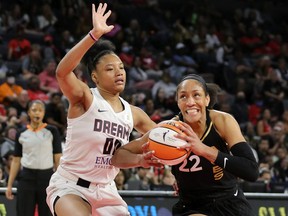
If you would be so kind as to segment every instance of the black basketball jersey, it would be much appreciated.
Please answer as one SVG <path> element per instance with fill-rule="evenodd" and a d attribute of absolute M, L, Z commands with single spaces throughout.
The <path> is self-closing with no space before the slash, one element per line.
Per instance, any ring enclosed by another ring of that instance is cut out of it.
<path fill-rule="evenodd" d="M 199 198 L 199 196 L 206 197 L 215 198 L 219 198 L 223 192 L 232 191 L 234 190 L 237 181 L 237 177 L 224 170 L 224 169 L 212 163 L 205 158 L 196 155 L 192 153 L 181 163 L 177 165 L 172 166 L 172 172 L 175 177 L 176 178 L 179 190 L 179 196 L 183 199 L 188 199 Z M 209 114 L 209 110 L 207 110 L 206 130 L 200 140 L 206 145 L 216 148 L 220 151 L 225 153 L 229 153 L 226 142 L 222 139 L 216 130 L 210 118 Z M 180 120 L 184 120 L 180 116 Z"/>

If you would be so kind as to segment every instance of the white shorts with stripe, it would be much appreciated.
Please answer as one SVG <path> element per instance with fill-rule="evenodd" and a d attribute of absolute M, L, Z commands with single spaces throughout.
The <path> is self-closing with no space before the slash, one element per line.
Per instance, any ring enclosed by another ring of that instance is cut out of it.
<path fill-rule="evenodd" d="M 69 173 L 59 166 L 56 172 L 51 177 L 49 185 L 46 190 L 47 194 L 47 203 L 54 216 L 54 202 L 56 198 L 69 194 L 74 194 L 79 196 L 85 200 L 91 205 L 92 211 L 92 216 L 105 216 L 109 215 L 118 216 L 126 216 L 130 215 L 128 209 L 126 202 L 121 197 L 118 192 L 114 180 L 109 184 L 104 185 L 91 183 L 89 186 L 83 186 L 77 185 L 78 179 L 77 177 Z"/>

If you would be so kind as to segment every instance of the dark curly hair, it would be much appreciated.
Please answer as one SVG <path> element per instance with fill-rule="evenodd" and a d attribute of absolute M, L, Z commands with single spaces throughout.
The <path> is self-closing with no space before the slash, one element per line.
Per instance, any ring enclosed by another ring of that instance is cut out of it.
<path fill-rule="evenodd" d="M 96 69 L 96 66 L 101 58 L 102 57 L 108 54 L 116 54 L 115 52 L 116 48 L 114 44 L 110 41 L 105 39 L 99 39 L 88 51 L 84 56 L 82 60 L 83 63 L 87 66 L 89 74 L 91 75 L 92 71 Z"/>

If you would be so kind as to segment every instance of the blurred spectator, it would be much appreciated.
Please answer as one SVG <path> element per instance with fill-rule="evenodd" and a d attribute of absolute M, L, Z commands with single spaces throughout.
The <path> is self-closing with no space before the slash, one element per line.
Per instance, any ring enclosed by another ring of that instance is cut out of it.
<path fill-rule="evenodd" d="M 279 147 L 276 152 L 275 157 L 276 157 L 275 162 L 273 165 L 275 177 L 278 183 L 279 182 L 284 182 L 285 180 L 286 179 L 280 176 L 280 175 L 282 167 L 282 163 L 286 164 L 285 163 L 285 159 L 286 161 L 288 156 L 287 149 L 284 147 Z"/>
<path fill-rule="evenodd" d="M 164 72 L 160 80 L 157 81 L 152 88 L 152 96 L 154 100 L 156 98 L 157 93 L 160 88 L 164 90 L 165 94 L 165 98 L 167 98 L 174 97 L 175 95 L 176 89 L 177 87 L 175 83 L 173 83 L 171 77 L 169 73 Z"/>
<path fill-rule="evenodd" d="M 150 170 L 149 168 L 138 167 L 137 169 L 136 167 L 136 173 L 129 178 L 127 182 L 127 189 L 130 190 L 150 190 L 151 180 L 151 178 L 149 174 Z"/>
<path fill-rule="evenodd" d="M 287 89 L 288 81 L 288 67 L 287 62 L 285 58 L 282 57 L 277 60 L 277 65 L 275 69 L 276 72 L 278 77 L 280 76 L 280 80 L 282 80 L 282 84 L 286 86 L 286 90 Z"/>
<path fill-rule="evenodd" d="M 26 26 L 30 21 L 29 15 L 24 11 L 23 5 L 17 2 L 15 2 L 12 6 L 12 8 L 10 12 L 7 17 L 8 26 L 9 30 L 11 30 L 15 29 L 19 26 L 21 25 L 25 25 Z"/>
<path fill-rule="evenodd" d="M 57 47 L 54 42 L 54 40 L 52 36 L 48 34 L 44 36 L 44 44 L 42 48 L 43 57 L 43 61 L 46 62 L 50 61 L 51 59 L 55 59 L 56 61 L 60 61 L 61 59 L 61 55 L 60 51 Z"/>
<path fill-rule="evenodd" d="M 4 141 L 1 145 L 1 158 L 5 158 L 3 157 L 10 151 L 14 151 L 15 145 L 16 134 L 18 130 L 17 131 L 17 127 L 13 126 L 9 126 L 5 128 L 4 137 Z"/>
<path fill-rule="evenodd" d="M 248 116 L 249 110 L 249 105 L 246 100 L 246 96 L 244 92 L 242 91 L 238 91 L 240 92 L 237 92 L 234 103 L 232 103 L 231 108 L 232 114 L 235 118 L 239 124 L 241 129 L 243 130 L 243 129 L 247 124 L 249 120 Z"/>
<path fill-rule="evenodd" d="M 155 82 L 153 79 L 148 79 L 148 75 L 145 70 L 143 70 L 141 61 L 139 57 L 137 55 L 134 59 L 130 69 L 127 71 L 128 75 L 129 87 L 130 88 L 134 90 L 151 90 Z"/>
<path fill-rule="evenodd" d="M 275 119 L 280 119 L 284 111 L 284 107 L 283 100 L 285 95 L 284 90 L 281 83 L 278 78 L 277 73 L 274 69 L 271 69 L 267 79 L 264 81 L 263 88 L 264 102 L 264 106 L 270 108 L 272 117 L 277 118 Z"/>
<path fill-rule="evenodd" d="M 282 121 L 277 121 L 273 127 L 272 134 L 271 133 L 272 141 L 272 146 L 270 146 L 269 153 L 270 155 L 274 156 L 279 148 L 284 147 L 285 149 L 287 145 L 288 147 L 288 135 L 285 131 L 284 125 Z"/>
<path fill-rule="evenodd" d="M 43 91 L 41 90 L 40 85 L 40 80 L 38 76 L 34 75 L 27 80 L 27 90 L 29 97 L 29 99 L 30 101 L 35 100 L 41 100 L 45 102 L 47 102 L 49 100 L 49 96 Z"/>
<path fill-rule="evenodd" d="M 7 108 L 7 115 L 6 113 L 7 119 L 4 124 L 5 124 L 5 128 L 10 126 L 14 126 L 18 128 L 21 128 L 20 122 L 21 123 L 20 119 L 18 117 L 17 109 L 11 106 Z"/>
<path fill-rule="evenodd" d="M 28 109 L 28 105 L 30 100 L 29 101 L 29 96 L 27 90 L 23 89 L 18 96 L 16 100 L 11 103 L 11 106 L 15 108 L 17 110 L 18 116 L 19 118 L 22 113 L 27 113 Z"/>
<path fill-rule="evenodd" d="M 174 191 L 174 187 L 173 186 L 175 183 L 175 178 L 170 169 L 169 168 L 165 168 L 164 172 L 159 184 L 152 184 L 151 189 L 152 187 L 152 190 L 169 191 Z"/>
<path fill-rule="evenodd" d="M 276 162 L 274 166 L 276 174 L 276 176 L 275 176 L 278 182 L 288 182 L 288 159 L 287 150 L 286 152 L 286 156 L 282 158 L 278 159 L 280 160 Z"/>
<path fill-rule="evenodd" d="M 255 49 L 261 46 L 263 42 L 262 43 L 261 37 L 258 36 L 257 27 L 253 27 L 248 27 L 248 29 L 245 33 L 244 31 L 244 35 L 239 38 L 239 42 L 241 46 L 243 49 L 244 54 L 250 54 L 250 55 L 254 53 Z"/>
<path fill-rule="evenodd" d="M 145 98 L 145 106 L 144 110 L 153 121 L 157 123 L 161 122 L 163 119 L 162 120 L 161 112 L 157 109 L 155 109 L 154 102 L 152 98 Z"/>
<path fill-rule="evenodd" d="M 193 59 L 191 54 L 188 51 L 188 49 L 184 43 L 180 42 L 176 44 L 174 52 L 172 56 L 172 59 L 175 64 L 180 68 L 179 72 L 183 72 L 179 74 L 178 73 L 177 81 L 180 81 L 181 78 L 180 77 L 184 75 L 182 74 L 188 70 L 196 72 L 195 71 L 197 70 L 198 66 L 197 62 Z M 176 77 L 176 74 L 175 75 Z"/>
<path fill-rule="evenodd" d="M 22 75 L 25 82 L 32 76 L 34 75 L 38 75 L 43 69 L 43 59 L 41 53 L 41 49 L 40 45 L 34 44 L 33 44 L 31 52 L 23 58 L 22 65 Z"/>
<path fill-rule="evenodd" d="M 260 139 L 259 135 L 258 137 L 254 126 L 249 120 L 243 129 L 242 127 L 242 129 L 243 133 L 249 143 L 255 148 L 256 144 Z"/>
<path fill-rule="evenodd" d="M 237 81 L 239 78 L 243 78 L 247 83 L 248 79 L 252 78 L 253 76 L 252 71 L 253 73 L 253 68 L 249 58 L 245 57 L 243 51 L 239 48 L 237 49 L 235 49 L 233 54 L 235 54 L 228 60 L 227 65 L 226 72 L 229 79 L 229 80 L 226 81 L 230 83 L 225 85 L 232 85 L 230 88 L 231 90 L 236 91 L 237 87 Z M 245 91 L 246 93 L 246 88 Z"/>
<path fill-rule="evenodd" d="M 56 76 L 56 69 L 57 65 L 55 59 L 49 59 L 45 64 L 44 70 L 39 74 L 40 84 L 40 89 L 47 94 L 50 95 L 57 92 L 60 92 L 60 88 L 57 81 Z"/>
<path fill-rule="evenodd" d="M 63 30 L 61 34 L 61 39 L 60 37 L 59 45 L 56 46 L 59 48 L 61 55 L 61 56 L 65 56 L 66 53 L 73 47 L 75 40 L 75 39 L 71 33 L 71 32 L 67 30 Z"/>
<path fill-rule="evenodd" d="M 114 180 L 117 188 L 119 190 L 126 190 L 127 188 L 127 183 L 126 185 L 127 179 L 126 175 L 125 170 L 124 172 L 121 168 L 119 172 L 116 176 Z"/>
<path fill-rule="evenodd" d="M 50 4 L 48 2 L 43 4 L 41 9 L 42 9 L 41 13 L 39 14 L 37 18 L 38 20 L 38 26 L 39 30 L 45 33 L 51 34 L 55 32 L 55 26 L 58 20 L 53 11 Z"/>
<path fill-rule="evenodd" d="M 123 63 L 124 63 L 124 68 L 125 66 L 126 71 L 130 70 L 131 67 L 133 63 L 135 57 L 135 53 L 132 46 L 126 41 L 123 41 L 121 45 L 121 51 L 119 52 L 119 56 Z"/>
<path fill-rule="evenodd" d="M 284 111 L 282 115 L 282 118 L 281 119 L 284 125 L 284 129 L 286 134 L 288 134 L 288 110 L 287 109 L 285 110 Z M 288 150 L 288 145 L 287 148 Z"/>
<path fill-rule="evenodd" d="M 175 98 L 173 96 L 167 97 L 163 88 L 159 88 L 157 92 L 156 93 L 154 100 L 153 99 L 154 103 L 155 109 L 159 111 L 160 114 L 162 119 L 164 120 L 172 118 L 176 113 L 177 112 L 178 114 L 178 106 L 177 106 Z"/>
<path fill-rule="evenodd" d="M 262 112 L 261 114 L 263 108 L 261 107 L 263 106 L 262 102 L 255 99 L 253 99 L 249 106 L 249 114 L 248 112 L 249 121 L 255 126 L 256 126 L 258 121 L 261 117 Z"/>
<path fill-rule="evenodd" d="M 3 56 L 4 55 L 0 54 L 0 81 L 6 78 L 6 74 L 8 73 L 9 69 L 3 58 Z"/>
<path fill-rule="evenodd" d="M 20 94 L 23 89 L 21 86 L 15 83 L 15 77 L 14 73 L 10 72 L 6 75 L 6 81 L 0 85 L 0 103 L 4 104 L 6 106 L 10 105 L 13 102 L 17 100 L 17 98 Z"/>
<path fill-rule="evenodd" d="M 123 26 L 124 30 L 125 38 L 132 47 L 138 50 L 134 50 L 137 52 L 141 46 L 143 42 L 141 38 L 142 29 L 140 24 L 138 20 L 134 18 L 130 20 L 128 25 L 127 26 Z"/>
<path fill-rule="evenodd" d="M 261 111 L 261 115 L 257 122 L 256 128 L 258 136 L 264 137 L 262 136 L 267 136 L 271 137 L 272 128 L 271 119 L 271 113 L 270 109 L 266 108 L 265 108 Z"/>
<path fill-rule="evenodd" d="M 259 176 L 256 182 L 262 183 L 261 182 L 265 184 L 265 192 L 270 192 L 271 190 L 270 185 L 272 180 L 272 176 L 271 171 L 270 169 L 266 167 L 263 167 L 259 169 Z"/>
<path fill-rule="evenodd" d="M 27 39 L 24 38 L 24 27 L 22 26 L 18 26 L 17 28 L 17 32 L 15 36 L 16 37 L 11 38 L 8 43 L 8 51 L 7 58 L 8 60 L 17 61 L 22 59 L 23 57 L 31 52 L 31 42 Z"/>
<path fill-rule="evenodd" d="M 140 51 L 140 57 L 142 65 L 141 67 L 148 75 L 148 79 L 150 79 L 159 80 L 164 72 L 161 70 L 160 69 L 157 61 L 155 56 L 154 56 L 152 52 L 152 48 L 142 47 Z"/>
<path fill-rule="evenodd" d="M 45 119 L 47 123 L 53 125 L 57 127 L 59 131 L 62 136 L 66 133 L 65 132 L 67 125 L 67 114 L 65 105 L 62 100 L 62 93 L 52 93 L 49 100 L 46 105 Z"/>
<path fill-rule="evenodd" d="M 256 147 L 257 155 L 258 153 L 259 163 L 262 163 L 267 161 L 267 157 L 269 154 L 270 142 L 270 138 L 265 136 L 262 136 L 260 140 Z"/>

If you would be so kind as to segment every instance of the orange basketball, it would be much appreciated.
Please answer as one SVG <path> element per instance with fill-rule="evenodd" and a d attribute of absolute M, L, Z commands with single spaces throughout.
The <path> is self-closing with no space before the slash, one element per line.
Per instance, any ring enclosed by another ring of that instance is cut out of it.
<path fill-rule="evenodd" d="M 174 136 L 178 133 L 183 133 L 182 131 L 178 129 L 175 125 L 180 124 L 180 122 L 170 120 L 172 121 L 166 121 L 162 123 L 161 123 L 155 128 L 150 131 L 149 138 L 149 149 L 155 151 L 154 155 L 158 160 L 159 158 L 160 162 L 166 165 L 175 165 L 180 163 L 187 157 L 187 153 L 188 153 L 186 149 L 177 149 L 177 147 L 182 146 L 186 144 L 186 141 L 179 139 Z"/>

